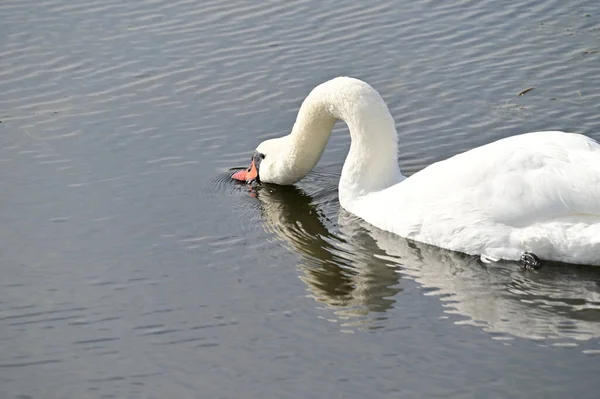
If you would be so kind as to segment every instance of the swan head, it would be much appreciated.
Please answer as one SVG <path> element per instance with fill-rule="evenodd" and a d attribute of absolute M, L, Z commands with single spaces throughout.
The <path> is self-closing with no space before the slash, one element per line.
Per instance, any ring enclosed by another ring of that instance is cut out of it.
<path fill-rule="evenodd" d="M 236 172 L 232 176 L 233 179 L 246 182 L 257 182 L 272 183 L 282 185 L 290 185 L 301 179 L 306 174 L 300 174 L 296 172 L 297 168 L 290 156 L 289 140 L 289 136 L 285 136 L 280 138 L 270 139 L 262 142 L 256 149 L 252 157 L 250 165 L 247 169 Z"/>

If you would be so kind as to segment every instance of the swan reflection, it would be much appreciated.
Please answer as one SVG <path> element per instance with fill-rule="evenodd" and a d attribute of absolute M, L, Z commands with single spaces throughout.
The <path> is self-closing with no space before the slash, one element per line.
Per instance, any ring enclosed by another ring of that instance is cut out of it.
<path fill-rule="evenodd" d="M 538 272 L 525 271 L 516 263 L 484 265 L 472 257 L 407 240 L 375 228 L 340 208 L 337 225 L 327 218 L 317 200 L 294 186 L 272 186 L 264 185 L 255 189 L 255 195 L 260 201 L 264 228 L 301 256 L 300 269 L 311 296 L 332 309 L 343 327 L 376 328 L 385 325 L 385 314 L 400 298 L 405 279 L 414 280 L 431 295 L 438 295 L 446 313 L 460 315 L 458 323 L 471 324 L 491 333 L 535 339 L 569 339 L 584 340 L 600 336 L 600 268 L 565 265 L 549 265 Z M 329 197 L 335 198 L 334 190 Z"/>
<path fill-rule="evenodd" d="M 385 312 L 393 306 L 396 300 L 396 294 L 401 291 L 399 283 L 401 277 L 391 263 L 378 259 L 376 255 L 385 255 L 365 231 L 362 237 L 355 236 L 350 243 L 343 234 L 333 234 L 334 226 L 314 203 L 312 197 L 293 186 L 281 186 L 275 187 L 263 186 L 258 188 L 255 194 L 261 201 L 261 207 L 265 228 L 301 256 L 301 261 L 298 266 L 302 273 L 300 277 L 307 285 L 311 297 L 328 307 L 333 308 L 337 318 L 341 320 L 343 326 L 363 326 L 367 328 L 377 328 L 377 322 L 384 319 Z"/>

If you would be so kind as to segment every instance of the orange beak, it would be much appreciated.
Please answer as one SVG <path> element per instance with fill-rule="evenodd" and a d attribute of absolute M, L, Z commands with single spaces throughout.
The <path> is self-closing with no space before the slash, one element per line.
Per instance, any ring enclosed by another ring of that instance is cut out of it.
<path fill-rule="evenodd" d="M 253 160 L 249 168 L 245 170 L 242 170 L 237 172 L 232 175 L 232 179 L 248 182 L 254 180 L 258 177 L 258 171 Z"/>

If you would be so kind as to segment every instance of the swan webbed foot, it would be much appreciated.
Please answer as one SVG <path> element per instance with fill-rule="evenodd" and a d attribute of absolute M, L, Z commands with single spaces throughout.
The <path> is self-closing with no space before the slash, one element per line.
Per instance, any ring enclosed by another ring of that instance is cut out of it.
<path fill-rule="evenodd" d="M 542 267 L 542 263 L 540 259 L 534 254 L 529 252 L 525 252 L 521 257 L 520 260 L 523 267 L 524 268 L 528 270 L 536 270 L 541 268 Z"/>

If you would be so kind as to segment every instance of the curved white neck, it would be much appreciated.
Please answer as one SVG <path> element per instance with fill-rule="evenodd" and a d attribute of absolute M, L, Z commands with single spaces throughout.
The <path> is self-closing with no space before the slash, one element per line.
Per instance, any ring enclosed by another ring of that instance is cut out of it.
<path fill-rule="evenodd" d="M 316 164 L 320 158 L 328 141 L 335 121 L 339 119 L 344 121 L 348 126 L 351 137 L 351 146 L 342 171 L 339 186 L 339 195 L 342 206 L 349 200 L 389 187 L 403 179 L 397 161 L 397 135 L 394 121 L 384 101 L 376 91 L 366 83 L 352 78 L 340 77 L 317 86 L 304 100 L 289 138 L 289 148 L 293 149 L 288 156 L 299 174 L 306 175 Z"/>

